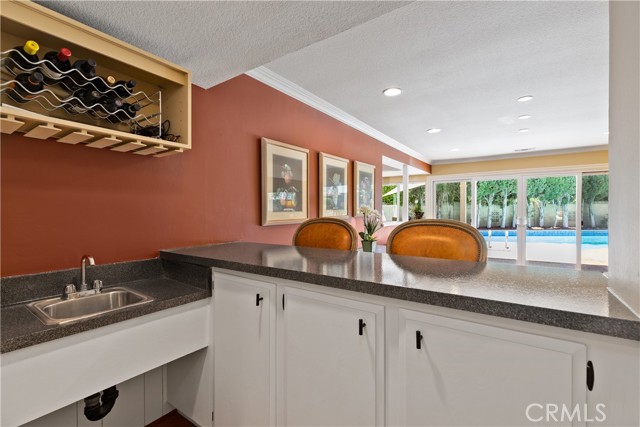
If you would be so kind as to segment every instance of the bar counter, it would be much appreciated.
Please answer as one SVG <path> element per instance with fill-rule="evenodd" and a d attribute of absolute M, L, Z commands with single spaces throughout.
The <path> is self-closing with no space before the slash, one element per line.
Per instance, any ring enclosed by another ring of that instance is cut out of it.
<path fill-rule="evenodd" d="M 513 265 L 501 263 L 480 263 L 361 252 L 355 252 L 244 242 L 236 242 L 160 251 L 160 258 L 172 261 L 230 270 L 380 296 L 575 330 L 640 341 L 640 319 L 609 291 L 607 279 L 602 273 L 591 271 L 577 271 L 563 268 Z"/>

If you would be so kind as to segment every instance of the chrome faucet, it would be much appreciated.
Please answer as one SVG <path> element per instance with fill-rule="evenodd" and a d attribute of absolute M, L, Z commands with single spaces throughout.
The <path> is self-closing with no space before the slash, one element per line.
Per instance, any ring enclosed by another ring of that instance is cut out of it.
<path fill-rule="evenodd" d="M 63 291 L 62 299 L 73 299 L 90 295 L 99 294 L 101 293 L 103 284 L 101 280 L 94 280 L 93 285 L 93 289 L 89 290 L 86 281 L 86 264 L 88 260 L 90 266 L 94 266 L 96 264 L 92 256 L 84 255 L 81 260 L 81 268 L 80 289 L 78 292 L 74 284 L 70 284 L 66 285 Z"/>
<path fill-rule="evenodd" d="M 90 266 L 94 266 L 95 264 L 93 257 L 86 255 L 84 255 L 81 260 L 81 275 L 80 292 L 83 292 L 88 290 L 88 286 L 86 282 L 86 261 L 88 261 Z"/>

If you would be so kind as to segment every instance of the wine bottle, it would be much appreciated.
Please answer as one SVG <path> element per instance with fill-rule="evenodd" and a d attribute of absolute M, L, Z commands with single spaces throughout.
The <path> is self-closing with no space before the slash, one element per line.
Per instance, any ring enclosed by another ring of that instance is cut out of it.
<path fill-rule="evenodd" d="M 24 71 L 30 71 L 38 67 L 35 63 L 39 61 L 37 54 L 39 47 L 38 43 L 32 40 L 28 40 L 23 46 L 14 47 L 12 51 L 9 54 L 9 60 L 5 60 L 5 67 L 10 71 L 16 73 L 20 73 Z"/>
<path fill-rule="evenodd" d="M 114 113 L 123 108 L 123 103 L 120 99 L 102 95 L 98 101 L 98 105 L 94 107 L 90 113 L 93 116 L 97 118 L 106 119 L 111 121 L 111 118 Z"/>
<path fill-rule="evenodd" d="M 70 58 L 72 54 L 70 50 L 66 48 L 62 48 L 58 51 L 49 51 L 43 58 L 45 61 L 40 66 L 42 74 L 43 74 L 45 83 L 52 85 L 60 81 L 64 73 L 68 72 L 71 68 Z"/>
<path fill-rule="evenodd" d="M 132 90 L 137 84 L 136 80 L 130 79 L 132 80 L 126 81 L 123 80 L 115 82 L 111 90 L 115 93 L 121 98 L 126 98 L 132 95 Z"/>
<path fill-rule="evenodd" d="M 15 78 L 16 82 L 12 82 L 8 91 L 7 94 L 10 98 L 19 103 L 25 103 L 36 96 L 33 93 L 37 92 L 43 89 L 43 76 L 40 72 L 36 71 L 32 73 L 21 73 Z"/>
<path fill-rule="evenodd" d="M 77 90 L 73 93 L 73 96 L 64 103 L 64 108 L 71 114 L 77 114 L 84 113 L 92 109 L 93 106 L 97 103 L 100 97 L 100 93 L 96 90 L 89 89 L 89 87 L 84 87 Z"/>
<path fill-rule="evenodd" d="M 100 77 L 102 76 L 97 76 L 92 82 L 96 89 L 100 91 L 101 93 L 106 94 L 112 87 L 115 83 L 116 81 L 114 77 L 112 76 L 107 76 L 106 78 Z"/>
<path fill-rule="evenodd" d="M 64 78 L 62 83 L 69 91 L 73 91 L 90 83 L 92 79 L 96 76 L 96 62 L 92 59 L 85 60 L 76 60 L 73 64 L 72 68 L 68 75 Z M 98 89 L 93 87 L 90 89 Z"/>
<path fill-rule="evenodd" d="M 122 107 L 114 114 L 107 118 L 110 122 L 115 123 L 119 123 L 130 120 L 136 117 L 138 112 L 142 107 L 137 103 L 129 104 L 131 103 L 123 103 Z"/>

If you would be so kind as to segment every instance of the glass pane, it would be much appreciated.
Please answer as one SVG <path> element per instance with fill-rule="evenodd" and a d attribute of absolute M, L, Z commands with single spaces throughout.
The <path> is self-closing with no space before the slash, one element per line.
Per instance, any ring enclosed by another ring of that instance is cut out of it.
<path fill-rule="evenodd" d="M 425 185 L 423 184 L 416 183 L 410 184 L 409 195 L 409 215 L 410 219 L 419 219 L 423 218 L 424 214 L 425 194 Z"/>
<path fill-rule="evenodd" d="M 582 226 L 581 259 L 582 267 L 586 269 L 594 269 L 606 271 L 608 264 L 608 197 L 609 189 L 608 174 L 598 174 L 596 175 L 586 175 L 582 176 Z"/>
<path fill-rule="evenodd" d="M 576 176 L 558 176 L 558 177 L 527 178 L 527 208 L 526 259 L 533 262 L 575 265 L 576 259 Z"/>
<path fill-rule="evenodd" d="M 460 220 L 460 182 L 447 182 L 445 183 L 436 183 L 436 218 L 441 219 L 451 219 Z"/>
<path fill-rule="evenodd" d="M 382 194 L 383 209 L 382 212 L 383 216 L 383 220 L 386 222 L 398 221 L 400 213 L 400 198 L 402 195 L 400 190 L 400 186 L 392 185 L 383 185 Z"/>
<path fill-rule="evenodd" d="M 505 260 L 509 262 L 515 262 L 517 258 L 517 238 L 515 221 L 517 209 L 517 180 L 512 178 L 507 180 L 486 180 L 477 182 L 477 216 L 476 221 L 477 227 L 487 242 L 489 258 Z"/>
<path fill-rule="evenodd" d="M 466 183 L 466 218 L 465 222 L 468 224 L 472 224 L 472 187 L 473 183 L 469 181 L 467 182 Z"/>

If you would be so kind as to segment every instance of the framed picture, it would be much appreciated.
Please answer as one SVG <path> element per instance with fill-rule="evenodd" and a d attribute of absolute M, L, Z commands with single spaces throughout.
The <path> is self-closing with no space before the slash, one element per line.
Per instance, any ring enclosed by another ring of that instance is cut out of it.
<path fill-rule="evenodd" d="M 375 166 L 355 161 L 354 164 L 354 182 L 355 186 L 354 197 L 354 216 L 362 215 L 359 212 L 360 206 L 366 205 L 372 209 L 374 208 L 375 169 Z"/>
<path fill-rule="evenodd" d="M 348 216 L 348 172 L 349 160 L 323 153 L 320 153 L 319 158 L 319 216 Z"/>
<path fill-rule="evenodd" d="M 262 201 L 262 225 L 271 225 L 300 223 L 309 218 L 308 211 L 308 164 L 309 150 L 265 138 L 262 138 L 262 191 L 261 195 Z"/>

